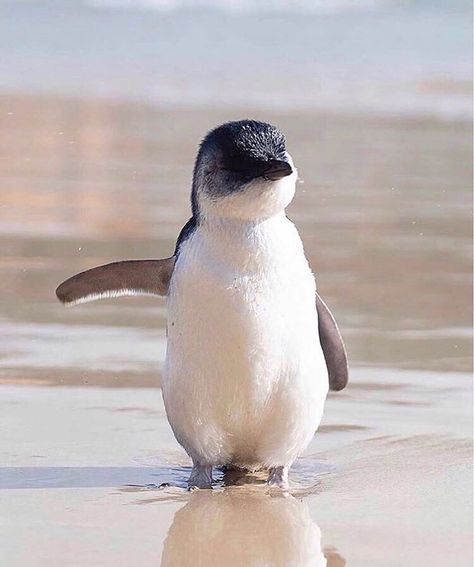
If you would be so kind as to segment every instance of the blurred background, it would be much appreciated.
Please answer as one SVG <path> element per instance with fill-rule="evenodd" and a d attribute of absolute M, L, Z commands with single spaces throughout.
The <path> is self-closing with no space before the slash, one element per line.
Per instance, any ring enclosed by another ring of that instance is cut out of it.
<path fill-rule="evenodd" d="M 114 259 L 168 256 L 181 226 L 186 222 L 193 161 L 198 143 L 208 129 L 225 120 L 248 117 L 274 122 L 284 130 L 302 180 L 289 213 L 300 229 L 321 292 L 333 308 L 345 334 L 352 365 L 457 371 L 470 369 L 471 273 L 471 9 L 469 0 L 136 0 L 81 0 L 0 1 L 0 121 L 1 135 L 0 190 L 1 272 L 2 380 L 16 379 L 111 384 L 130 380 L 133 385 L 157 384 L 157 367 L 164 354 L 164 306 L 159 300 L 123 299 L 65 310 L 54 300 L 55 285 L 71 273 Z"/>
<path fill-rule="evenodd" d="M 55 300 L 55 286 L 74 273 L 113 260 L 163 257 L 172 254 L 177 234 L 190 215 L 189 197 L 193 162 L 199 142 L 208 130 L 224 121 L 248 117 L 272 122 L 283 130 L 301 178 L 288 213 L 300 231 L 321 294 L 333 310 L 346 342 L 352 374 L 348 389 L 329 397 L 324 422 L 304 457 L 296 463 L 291 477 L 322 530 L 326 560 L 331 567 L 353 566 L 446 565 L 470 565 L 471 538 L 472 202 L 472 9 L 470 0 L 0 0 L 0 412 L 6 439 L 0 443 L 0 455 L 10 468 L 0 469 L 0 487 L 41 489 L 21 492 L 0 490 L 5 523 L 5 564 L 26 566 L 31 561 L 18 550 L 31 550 L 40 565 L 52 566 L 50 553 L 67 565 L 147 564 L 155 556 L 157 566 L 173 514 L 187 496 L 161 492 L 162 507 L 126 507 L 122 504 L 156 502 L 149 494 L 111 491 L 122 484 L 183 483 L 189 463 L 168 429 L 158 388 L 165 351 L 165 301 L 158 298 L 121 298 L 66 309 Z M 317 473 L 329 474 L 333 466 L 339 471 L 319 489 L 312 486 Z M 180 538 L 171 530 L 177 550 L 189 533 L 185 529 Z M 236 547 L 246 548 L 236 529 L 232 519 Z M 156 464 L 167 459 L 166 475 Z M 200 521 L 201 507 L 189 522 Z M 70 489 L 93 487 L 87 494 Z"/>

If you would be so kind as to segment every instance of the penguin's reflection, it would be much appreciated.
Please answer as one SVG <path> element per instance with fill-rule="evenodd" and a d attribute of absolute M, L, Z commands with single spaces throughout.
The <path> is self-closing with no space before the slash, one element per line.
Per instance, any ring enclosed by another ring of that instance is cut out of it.
<path fill-rule="evenodd" d="M 188 503 L 176 513 L 164 544 L 161 567 L 211 566 L 216 565 L 251 567 L 284 567 L 299 566 L 326 567 L 327 563 L 321 548 L 321 534 L 319 528 L 310 516 L 306 503 L 291 496 L 273 495 L 264 490 L 241 488 L 229 488 L 221 492 L 213 491 L 199 491 L 192 494 Z"/>

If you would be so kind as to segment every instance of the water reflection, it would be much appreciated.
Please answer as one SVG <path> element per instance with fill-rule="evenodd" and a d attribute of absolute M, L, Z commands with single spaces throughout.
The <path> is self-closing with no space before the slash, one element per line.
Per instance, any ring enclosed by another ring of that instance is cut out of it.
<path fill-rule="evenodd" d="M 162 557 L 162 567 L 174 567 L 224 565 L 228 567 L 244 566 L 301 567 L 309 566 L 318 567 L 330 566 L 325 557 L 321 545 L 321 531 L 311 517 L 305 501 L 300 501 L 291 496 L 271 495 L 266 490 L 230 488 L 220 492 L 199 491 L 191 495 L 189 502 L 176 513 L 165 541 Z"/>

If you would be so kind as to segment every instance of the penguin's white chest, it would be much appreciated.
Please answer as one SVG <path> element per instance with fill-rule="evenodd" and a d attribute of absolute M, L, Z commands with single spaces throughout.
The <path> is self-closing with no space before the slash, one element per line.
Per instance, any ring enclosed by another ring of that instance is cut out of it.
<path fill-rule="evenodd" d="M 319 424 L 328 387 L 326 366 L 319 341 L 314 279 L 305 259 L 300 239 L 294 226 L 283 215 L 240 232 L 230 227 L 215 233 L 199 228 L 182 245 L 171 283 L 168 304 L 168 347 L 163 383 L 163 395 L 170 423 L 178 440 L 195 460 L 209 464 L 231 463 L 251 466 L 262 465 L 275 466 L 290 463 L 306 446 Z"/>

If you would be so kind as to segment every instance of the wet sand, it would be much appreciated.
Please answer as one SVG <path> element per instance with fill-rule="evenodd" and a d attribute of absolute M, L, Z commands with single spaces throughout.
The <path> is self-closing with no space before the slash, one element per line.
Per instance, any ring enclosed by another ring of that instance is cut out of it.
<path fill-rule="evenodd" d="M 469 375 L 427 373 L 425 385 L 412 386 L 419 378 L 415 372 L 354 371 L 354 388 L 329 399 L 323 425 L 303 457 L 293 466 L 291 495 L 285 498 L 265 488 L 261 474 L 245 480 L 251 484 L 225 487 L 225 482 L 236 482 L 217 472 L 214 492 L 187 493 L 185 486 L 191 463 L 178 447 L 166 422 L 159 389 L 129 389 L 2 387 L 0 411 L 9 442 L 2 450 L 2 460 L 10 465 L 0 470 L 1 547 L 5 565 L 144 565 L 150 563 L 161 565 L 324 565 L 324 554 L 332 567 L 348 564 L 369 566 L 422 565 L 444 566 L 451 564 L 454 552 L 457 566 L 468 566 L 471 531 L 470 399 L 468 392 Z M 378 383 L 378 387 L 364 382 L 368 376 Z"/>
<path fill-rule="evenodd" d="M 184 488 L 190 462 L 174 440 L 164 417 L 159 384 L 165 346 L 165 308 L 162 299 L 127 298 L 65 309 L 53 298 L 56 284 L 78 270 L 116 259 L 166 256 L 171 252 L 177 232 L 187 219 L 191 168 L 197 142 L 207 129 L 222 120 L 243 117 L 239 110 L 162 111 L 141 105 L 40 97 L 0 97 L 0 238 L 2 243 L 0 313 L 0 403 L 2 467 L 0 471 L 1 563 L 9 566 L 162 564 L 167 565 L 294 565 L 367 566 L 472 565 L 471 415 L 471 130 L 467 123 L 415 119 L 387 119 L 335 114 L 244 112 L 282 126 L 303 181 L 288 214 L 299 227 L 322 294 L 334 310 L 346 340 L 352 369 L 350 388 L 329 398 L 322 428 L 292 472 L 292 494 L 286 499 L 267 492 L 258 476 L 242 486 L 226 487 L 221 474 L 213 493 L 187 493 Z"/>

